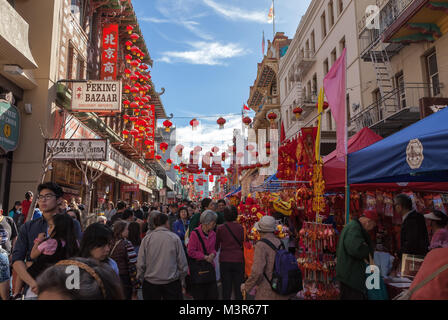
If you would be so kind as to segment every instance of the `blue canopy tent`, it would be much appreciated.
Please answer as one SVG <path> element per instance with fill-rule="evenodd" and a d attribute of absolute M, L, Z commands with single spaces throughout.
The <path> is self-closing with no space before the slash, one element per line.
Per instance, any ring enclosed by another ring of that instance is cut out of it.
<path fill-rule="evenodd" d="M 402 182 L 448 182 L 448 107 L 384 139 L 361 150 L 348 155 L 348 184 L 373 183 Z"/>
<path fill-rule="evenodd" d="M 239 187 L 235 190 L 225 195 L 225 198 L 229 197 L 241 191 L 241 186 Z"/>

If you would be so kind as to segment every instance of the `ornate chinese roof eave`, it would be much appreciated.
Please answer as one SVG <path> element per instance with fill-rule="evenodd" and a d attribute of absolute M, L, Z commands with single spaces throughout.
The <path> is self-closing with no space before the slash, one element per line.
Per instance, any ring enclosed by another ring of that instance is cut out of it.
<path fill-rule="evenodd" d="M 267 88 L 274 84 L 277 76 L 278 70 L 278 59 L 274 58 L 269 58 L 265 56 L 262 62 L 258 64 L 258 68 L 257 77 L 253 85 L 250 89 L 250 96 L 247 102 L 249 107 L 250 107 L 257 112 L 256 108 L 260 106 L 263 98 L 266 93 L 261 92 L 263 91 L 267 92 Z"/>

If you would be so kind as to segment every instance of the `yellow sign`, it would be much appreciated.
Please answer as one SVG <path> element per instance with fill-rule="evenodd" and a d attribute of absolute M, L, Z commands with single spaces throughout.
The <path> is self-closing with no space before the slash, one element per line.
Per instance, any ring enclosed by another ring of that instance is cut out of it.
<path fill-rule="evenodd" d="M 4 133 L 6 138 L 9 138 L 11 135 L 11 128 L 9 124 L 5 124 L 3 130 Z"/>

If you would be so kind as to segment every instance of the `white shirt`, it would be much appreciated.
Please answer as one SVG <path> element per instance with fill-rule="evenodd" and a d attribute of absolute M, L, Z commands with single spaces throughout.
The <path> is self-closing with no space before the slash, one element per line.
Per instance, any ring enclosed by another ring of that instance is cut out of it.
<path fill-rule="evenodd" d="M 408 213 L 403 216 L 402 220 L 404 223 L 405 220 L 408 216 L 413 210 L 409 211 Z"/>

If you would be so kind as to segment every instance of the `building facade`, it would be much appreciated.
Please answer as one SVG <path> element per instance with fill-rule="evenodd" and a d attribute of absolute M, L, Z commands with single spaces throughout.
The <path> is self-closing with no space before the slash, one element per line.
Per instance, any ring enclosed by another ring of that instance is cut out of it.
<path fill-rule="evenodd" d="M 2 186 L 3 208 L 18 200 L 22 200 L 26 191 L 34 191 L 42 176 L 42 161 L 45 149 L 45 139 L 54 138 L 58 132 L 62 138 L 93 139 L 107 139 L 109 147 L 108 160 L 91 167 L 105 172 L 96 182 L 92 196 L 92 209 L 100 207 L 106 201 L 129 200 L 150 201 L 154 199 L 151 182 L 153 176 L 164 178 L 165 171 L 155 160 L 145 159 L 145 151 L 138 147 L 132 137 L 126 137 L 122 132 L 128 125 L 123 116 L 129 112 L 124 108 L 120 114 L 108 115 L 92 112 L 75 112 L 71 110 L 71 104 L 73 84 L 80 81 L 100 80 L 103 28 L 109 24 L 118 25 L 117 80 L 127 81 L 123 72 L 126 65 L 126 42 L 129 38 L 125 28 L 131 24 L 139 38 L 136 43 L 144 54 L 141 58 L 142 63 L 152 66 L 152 62 L 136 17 L 131 1 L 110 0 L 101 2 L 90 0 L 44 0 L 37 2 L 0 0 L 1 16 L 12 20 L 4 19 L 0 25 L 0 39 L 9 45 L 11 51 L 0 57 L 2 88 L 2 93 L 12 92 L 21 117 L 21 125 L 18 146 L 15 150 L 1 155 L 5 163 Z M 86 192 L 85 182 L 79 169 L 73 161 L 54 160 L 43 180 L 60 183 L 68 199 L 75 196 L 84 196 Z M 155 120 L 167 117 L 160 97 L 164 92 L 157 92 L 151 80 L 151 102 L 155 107 Z M 15 46 L 7 32 L 8 23 L 13 23 L 14 28 L 22 31 L 17 37 Z"/>

